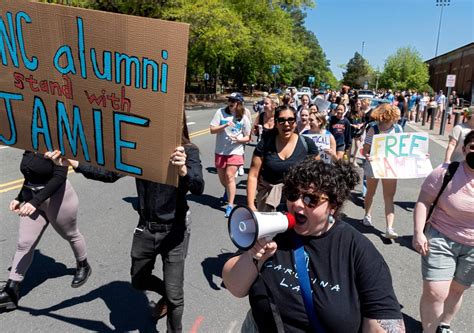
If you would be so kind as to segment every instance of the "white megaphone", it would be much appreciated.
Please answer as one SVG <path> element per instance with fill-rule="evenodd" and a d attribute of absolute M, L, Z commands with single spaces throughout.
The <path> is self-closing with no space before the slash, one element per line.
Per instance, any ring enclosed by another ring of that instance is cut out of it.
<path fill-rule="evenodd" d="M 276 234 L 281 233 L 293 228 L 296 222 L 294 216 L 288 213 L 272 212 L 255 212 L 246 206 L 236 206 L 232 211 L 228 219 L 228 231 L 231 239 L 235 246 L 242 250 L 247 250 L 253 247 L 258 239 L 267 238 L 272 239 Z"/>

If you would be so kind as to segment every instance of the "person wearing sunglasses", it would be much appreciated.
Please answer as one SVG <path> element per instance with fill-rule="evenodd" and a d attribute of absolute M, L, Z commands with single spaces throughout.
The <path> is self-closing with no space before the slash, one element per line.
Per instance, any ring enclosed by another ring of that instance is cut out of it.
<path fill-rule="evenodd" d="M 254 331 L 248 327 L 256 327 L 259 332 L 405 332 L 400 306 L 394 292 L 389 268 L 381 255 L 369 239 L 348 224 L 337 219 L 341 208 L 360 179 L 356 169 L 347 162 L 340 161 L 330 164 L 308 158 L 290 169 L 285 178 L 283 191 L 285 195 L 288 212 L 294 216 L 296 223 L 293 229 L 278 235 L 272 240 L 259 239 L 253 247 L 232 257 L 225 263 L 222 276 L 226 288 L 236 297 L 249 297 L 251 309 L 244 323 L 245 331 Z M 323 330 L 313 330 L 314 319 Z M 306 285 L 302 285 L 304 270 L 308 281 Z M 313 308 L 311 313 L 307 313 L 309 302 Z M 303 258 L 303 270 L 298 265 Z M 309 293 L 312 297 L 304 297 Z"/>
<path fill-rule="evenodd" d="M 294 108 L 288 105 L 283 105 L 276 109 L 274 115 L 274 128 L 265 135 L 261 139 L 254 151 L 247 181 L 247 204 L 251 209 L 265 212 L 276 211 L 281 202 L 281 191 L 284 176 L 290 167 L 305 159 L 309 154 L 318 157 L 319 153 L 315 143 L 309 138 L 295 134 L 296 122 L 296 112 Z"/>
<path fill-rule="evenodd" d="M 441 191 L 445 175 L 451 167 L 445 163 L 437 167 L 428 175 L 423 184 L 414 210 L 414 225 L 413 248 L 421 254 L 423 285 L 423 290 L 420 302 L 420 314 L 424 332 L 431 333 L 448 333 L 453 332 L 450 328 L 450 324 L 461 305 L 463 293 L 471 287 L 474 281 L 474 129 L 465 136 L 462 149 L 464 158 L 458 165 L 446 187 Z M 427 213 L 433 205 L 432 214 Z"/>

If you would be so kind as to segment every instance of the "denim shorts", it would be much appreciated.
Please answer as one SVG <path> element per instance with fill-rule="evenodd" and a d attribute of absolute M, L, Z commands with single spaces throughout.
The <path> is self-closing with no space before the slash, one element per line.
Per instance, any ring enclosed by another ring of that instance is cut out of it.
<path fill-rule="evenodd" d="M 422 275 L 424 280 L 433 281 L 448 281 L 453 280 L 467 287 L 472 286 L 474 279 L 474 247 L 461 244 L 448 238 L 431 226 L 428 226 L 425 233 L 429 243 L 429 252 L 427 256 L 422 256 Z"/>

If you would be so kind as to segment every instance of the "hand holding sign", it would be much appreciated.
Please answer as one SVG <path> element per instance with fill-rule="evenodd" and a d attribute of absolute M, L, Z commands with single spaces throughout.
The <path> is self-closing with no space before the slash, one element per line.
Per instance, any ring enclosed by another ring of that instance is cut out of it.
<path fill-rule="evenodd" d="M 45 152 L 44 157 L 51 160 L 55 164 L 59 166 L 65 166 L 69 167 L 70 166 L 74 168 L 77 168 L 79 164 L 80 163 L 76 160 L 69 159 L 62 157 L 61 151 L 57 150 Z"/>
<path fill-rule="evenodd" d="M 187 156 L 185 152 L 184 147 L 180 146 L 175 148 L 174 152 L 171 154 L 170 159 L 171 164 L 180 168 L 178 170 L 179 176 L 184 177 L 187 173 L 187 169 L 185 164 Z"/>
<path fill-rule="evenodd" d="M 429 138 L 428 133 L 404 133 L 384 134 L 374 135 L 370 155 L 367 157 L 371 164 L 375 178 L 390 178 L 394 179 L 409 178 L 421 178 L 425 177 L 433 170 L 429 158 L 428 148 Z"/>

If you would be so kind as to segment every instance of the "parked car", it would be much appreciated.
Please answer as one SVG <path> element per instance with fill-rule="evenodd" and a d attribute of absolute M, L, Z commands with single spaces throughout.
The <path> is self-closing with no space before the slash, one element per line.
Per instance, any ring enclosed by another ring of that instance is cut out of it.
<path fill-rule="evenodd" d="M 302 87 L 298 90 L 301 92 L 306 93 L 311 95 L 312 93 L 311 88 L 307 87 Z"/>
<path fill-rule="evenodd" d="M 363 99 L 367 98 L 371 99 L 375 98 L 375 93 L 373 91 L 369 90 L 364 90 L 360 89 L 362 90 L 358 90 L 358 97 L 359 99 Z"/>

